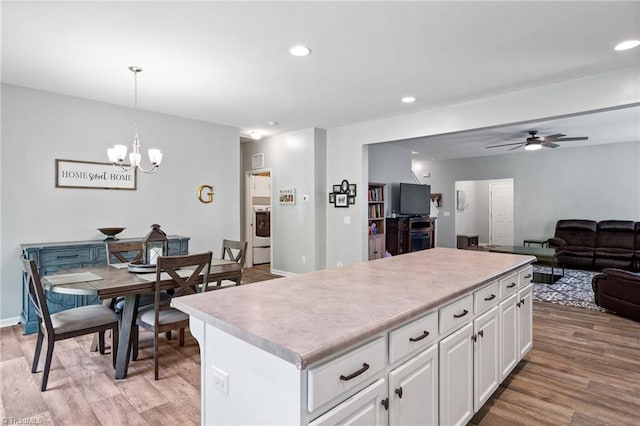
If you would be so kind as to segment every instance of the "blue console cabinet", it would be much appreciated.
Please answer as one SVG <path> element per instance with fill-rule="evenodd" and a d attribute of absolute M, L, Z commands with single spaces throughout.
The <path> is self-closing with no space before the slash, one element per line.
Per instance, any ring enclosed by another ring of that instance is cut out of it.
<path fill-rule="evenodd" d="M 86 241 L 51 243 L 29 244 L 21 244 L 21 250 L 27 259 L 35 260 L 40 276 L 47 275 L 62 269 L 77 268 L 103 264 L 107 264 L 106 251 L 106 242 L 101 240 Z M 97 296 L 77 296 L 46 292 L 47 303 L 51 314 L 56 312 L 75 307 L 102 303 Z M 25 335 L 37 332 L 37 318 L 32 304 L 28 296 L 28 290 L 23 276 L 23 286 L 21 322 L 24 326 Z M 188 254 L 189 237 L 177 236 L 168 236 L 168 247 L 169 255 L 183 255 Z M 141 241 L 142 238 L 119 239 L 119 242 Z"/>

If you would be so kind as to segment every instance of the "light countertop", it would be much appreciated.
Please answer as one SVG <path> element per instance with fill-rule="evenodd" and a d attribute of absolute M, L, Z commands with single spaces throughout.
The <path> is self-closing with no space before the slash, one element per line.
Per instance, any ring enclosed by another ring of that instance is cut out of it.
<path fill-rule="evenodd" d="M 173 299 L 172 305 L 188 314 L 296 365 L 301 368 L 416 317 L 512 271 L 535 261 L 534 257 L 530 256 L 441 248 L 436 248 L 397 256 L 325 270 Z"/>

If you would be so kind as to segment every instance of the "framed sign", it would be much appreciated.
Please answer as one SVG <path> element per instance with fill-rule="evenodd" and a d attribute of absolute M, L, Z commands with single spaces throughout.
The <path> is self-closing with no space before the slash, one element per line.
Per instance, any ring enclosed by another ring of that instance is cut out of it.
<path fill-rule="evenodd" d="M 295 205 L 295 189 L 280 189 L 279 192 L 279 204 L 282 205 Z"/>
<path fill-rule="evenodd" d="M 55 159 L 56 176 L 55 187 L 60 188 L 110 189 L 131 190 L 137 190 L 136 172 L 136 168 L 133 168 L 128 171 L 120 171 L 114 168 L 111 163 L 102 163 L 71 160 Z"/>

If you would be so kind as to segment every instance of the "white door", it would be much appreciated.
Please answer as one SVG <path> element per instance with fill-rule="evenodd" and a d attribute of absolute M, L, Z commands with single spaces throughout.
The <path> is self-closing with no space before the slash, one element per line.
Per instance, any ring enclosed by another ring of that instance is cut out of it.
<path fill-rule="evenodd" d="M 501 380 L 504 380 L 517 364 L 519 360 L 519 355 L 517 333 L 517 323 L 518 325 L 517 315 L 519 311 L 516 310 L 517 295 L 515 293 L 499 304 L 501 320 L 500 322 L 501 334 Z"/>
<path fill-rule="evenodd" d="M 438 421 L 438 345 L 434 344 L 433 346 L 389 373 L 389 424 L 401 426 L 422 425 L 436 425 Z"/>
<path fill-rule="evenodd" d="M 532 287 L 530 284 L 529 286 L 518 292 L 518 301 L 517 303 L 519 308 L 518 317 L 518 341 L 519 357 L 521 360 L 532 347 Z"/>
<path fill-rule="evenodd" d="M 440 390 L 439 413 L 441 425 L 464 425 L 470 420 L 474 413 L 473 406 L 473 349 L 471 337 L 473 333 L 473 325 L 470 323 L 441 341 L 439 349 Z"/>
<path fill-rule="evenodd" d="M 489 243 L 492 245 L 505 245 L 510 246 L 514 245 L 514 212 L 513 181 L 505 181 L 503 182 L 494 182 L 490 183 L 490 228 Z"/>
<path fill-rule="evenodd" d="M 376 426 L 387 425 L 388 416 L 385 407 L 389 403 L 383 404 L 383 402 L 387 397 L 387 385 L 385 380 L 381 378 L 368 387 L 348 399 L 313 421 L 308 426 L 349 425 Z"/>
<path fill-rule="evenodd" d="M 478 411 L 498 387 L 500 382 L 499 353 L 499 309 L 496 305 L 494 308 L 474 320 L 474 334 L 475 338 L 474 351 L 474 405 L 475 411 Z"/>

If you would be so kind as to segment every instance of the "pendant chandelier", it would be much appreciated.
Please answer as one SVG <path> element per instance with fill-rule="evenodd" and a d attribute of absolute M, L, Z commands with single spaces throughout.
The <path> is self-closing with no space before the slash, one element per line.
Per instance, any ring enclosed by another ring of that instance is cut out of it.
<path fill-rule="evenodd" d="M 134 73 L 134 112 L 133 116 L 134 130 L 134 134 L 132 146 L 132 151 L 129 155 L 129 165 L 124 164 L 127 152 L 127 146 L 119 144 L 115 145 L 107 150 L 109 160 L 118 171 L 128 171 L 133 168 L 137 168 L 145 173 L 151 174 L 157 170 L 162 160 L 162 152 L 158 149 L 149 149 L 148 153 L 151 164 L 150 168 L 146 169 L 141 166 L 140 141 L 139 141 L 137 121 L 138 115 L 137 92 L 137 74 L 143 70 L 135 66 L 130 66 L 128 69 Z"/>

